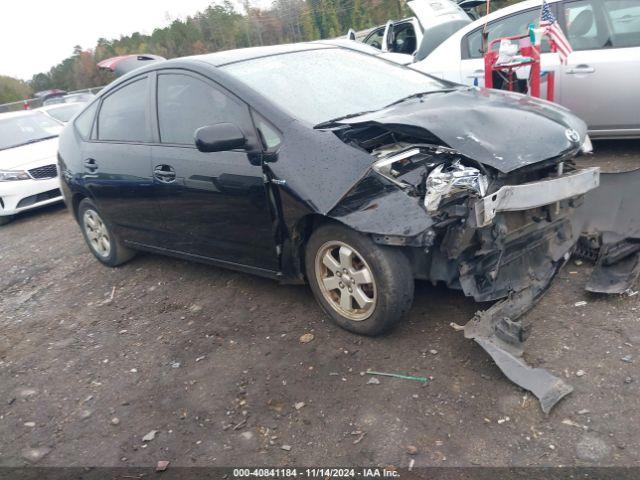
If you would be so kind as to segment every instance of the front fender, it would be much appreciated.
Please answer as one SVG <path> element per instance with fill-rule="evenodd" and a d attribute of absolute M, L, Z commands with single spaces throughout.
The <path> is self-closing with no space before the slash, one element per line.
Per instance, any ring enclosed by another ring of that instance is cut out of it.
<path fill-rule="evenodd" d="M 424 208 L 420 204 L 420 198 L 412 196 L 376 174 L 372 172 L 360 182 L 329 212 L 328 216 L 359 232 L 372 235 L 374 241 L 385 244 L 415 246 L 431 246 L 434 235 L 432 228 L 434 221 Z"/>

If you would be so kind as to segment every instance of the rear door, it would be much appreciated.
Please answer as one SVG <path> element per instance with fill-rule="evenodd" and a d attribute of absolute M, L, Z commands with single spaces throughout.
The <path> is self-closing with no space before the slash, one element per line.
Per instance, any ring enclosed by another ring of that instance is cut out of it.
<path fill-rule="evenodd" d="M 460 67 L 461 83 L 469 85 L 484 87 L 483 26 L 480 26 L 463 37 L 461 45 L 461 60 Z M 530 23 L 539 25 L 540 13 L 540 7 L 513 13 L 495 20 L 487 24 L 488 38 L 488 43 L 499 38 L 517 36 L 527 34 Z M 557 72 L 560 65 L 558 55 L 550 53 L 550 47 L 548 42 L 545 38 L 542 43 L 541 67 L 543 72 Z M 546 83 L 542 83 L 542 94 L 546 96 Z M 555 11 L 555 4 L 550 4 L 550 8 Z"/>
<path fill-rule="evenodd" d="M 146 243 L 154 243 L 160 225 L 156 204 L 154 200 L 151 164 L 150 79 L 145 75 L 133 79 L 102 98 L 92 138 L 83 146 L 83 178 L 86 186 L 104 217 L 118 229 L 125 231 L 123 236 L 130 240 Z"/>
<path fill-rule="evenodd" d="M 183 70 L 160 70 L 157 76 L 157 94 L 158 142 L 152 149 L 155 190 L 166 233 L 166 248 L 188 254 L 271 270 L 278 270 L 278 264 L 271 212 L 268 203 L 261 165 L 251 164 L 246 150 L 202 153 L 194 145 L 194 131 L 203 126 L 227 122 L 237 124 L 248 139 L 255 135 L 248 106 L 212 81 L 198 74 Z"/>
<path fill-rule="evenodd" d="M 640 91 L 638 87 L 640 80 L 640 0 L 575 0 L 564 2 L 561 15 L 564 24 L 563 28 L 574 50 L 569 56 L 568 63 L 559 79 L 559 103 L 569 108 L 586 121 L 591 131 L 624 130 L 640 129 Z"/>

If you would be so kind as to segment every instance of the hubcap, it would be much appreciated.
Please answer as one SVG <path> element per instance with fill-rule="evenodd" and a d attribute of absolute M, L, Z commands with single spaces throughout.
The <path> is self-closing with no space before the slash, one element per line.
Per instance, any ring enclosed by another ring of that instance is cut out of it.
<path fill-rule="evenodd" d="M 109 256 L 110 252 L 110 237 L 106 226 L 96 211 L 89 209 L 85 211 L 83 218 L 83 225 L 90 245 L 94 252 L 100 256 L 105 258 Z"/>
<path fill-rule="evenodd" d="M 372 315 L 376 304 L 376 285 L 371 269 L 362 256 L 353 248 L 343 242 L 331 241 L 324 244 L 318 251 L 315 258 L 315 270 L 317 282 L 325 300 L 341 315 L 352 321 L 363 321 Z"/>

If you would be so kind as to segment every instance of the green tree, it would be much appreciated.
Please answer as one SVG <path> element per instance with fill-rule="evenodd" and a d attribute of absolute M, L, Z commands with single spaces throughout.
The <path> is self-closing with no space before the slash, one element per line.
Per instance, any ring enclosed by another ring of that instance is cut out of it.
<path fill-rule="evenodd" d="M 33 93 L 33 91 L 30 85 L 22 80 L 7 76 L 0 76 L 0 103 L 7 103 L 27 99 L 31 97 Z"/>
<path fill-rule="evenodd" d="M 110 74 L 97 70 L 96 65 L 99 61 L 118 55 L 137 53 L 152 53 L 168 58 L 259 45 L 267 45 L 286 42 L 298 42 L 345 35 L 350 27 L 359 30 L 383 24 L 388 20 L 396 20 L 412 15 L 405 0 L 274 0 L 270 8 L 262 9 L 252 6 L 249 0 L 244 0 L 244 12 L 238 11 L 230 0 L 210 4 L 207 8 L 185 19 L 175 19 L 168 26 L 154 29 L 150 36 L 137 32 L 114 39 L 100 38 L 92 49 L 84 50 L 79 46 L 74 47 L 70 56 L 47 72 L 34 75 L 29 86 L 35 91 L 51 88 L 74 90 L 105 84 L 111 79 Z M 492 10 L 514 3 L 519 0 L 492 0 Z M 480 6 L 478 11 L 484 14 L 484 7 Z M 12 98 L 19 94 L 11 93 Z"/>

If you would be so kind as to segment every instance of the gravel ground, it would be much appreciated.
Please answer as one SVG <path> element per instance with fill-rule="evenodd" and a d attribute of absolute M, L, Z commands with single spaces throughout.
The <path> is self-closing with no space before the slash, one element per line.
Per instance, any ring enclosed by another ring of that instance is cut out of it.
<path fill-rule="evenodd" d="M 418 283 L 415 304 L 404 324 L 382 338 L 361 338 L 329 324 L 305 286 L 283 286 L 257 277 L 153 255 L 140 255 L 121 268 L 109 269 L 98 264 L 85 247 L 77 226 L 63 207 L 56 206 L 23 215 L 0 230 L 0 466 L 38 465 L 57 466 L 148 466 L 167 459 L 174 465 L 387 465 L 406 466 L 413 457 L 416 466 L 640 465 L 640 411 L 639 396 L 640 295 L 613 297 L 590 295 L 582 290 L 592 267 L 572 262 L 560 274 L 547 296 L 529 315 L 535 325 L 524 354 L 529 362 L 567 378 L 576 389 L 546 417 L 533 397 L 506 380 L 482 349 L 450 327 L 450 322 L 464 324 L 479 307 L 460 293 Z M 593 159 L 613 168 L 640 166 L 638 142 L 596 144 L 601 153 Z M 427 383 L 383 377 L 372 385 L 366 369 L 430 377 Z M 314 339 L 302 344 L 299 337 L 311 333 Z"/>

